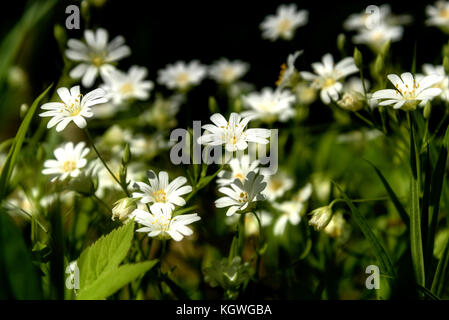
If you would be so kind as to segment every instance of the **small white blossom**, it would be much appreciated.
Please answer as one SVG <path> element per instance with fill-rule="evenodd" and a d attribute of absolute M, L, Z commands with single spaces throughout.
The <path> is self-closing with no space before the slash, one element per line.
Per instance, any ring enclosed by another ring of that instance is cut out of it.
<path fill-rule="evenodd" d="M 391 13 L 391 7 L 387 4 L 383 4 L 385 5 L 367 7 L 362 13 L 358 13 L 352 14 L 346 19 L 343 25 L 346 30 L 354 30 L 369 29 L 373 28 L 377 25 L 381 24 L 385 24 L 393 26 L 396 25 L 402 25 L 407 24 L 412 21 L 412 17 L 408 15 L 395 15 Z"/>
<path fill-rule="evenodd" d="M 170 89 L 175 89 L 184 90 L 191 86 L 200 84 L 199 83 L 203 80 L 207 73 L 207 68 L 196 60 L 186 63 L 183 61 L 179 61 L 174 64 L 167 65 L 165 69 L 159 70 L 158 75 L 158 83 L 164 85 Z"/>
<path fill-rule="evenodd" d="M 187 225 L 202 219 L 196 214 L 198 213 L 178 215 L 173 217 L 170 208 L 159 203 L 156 203 L 150 207 L 150 212 L 140 209 L 134 210 L 130 217 L 134 217 L 136 222 L 144 226 L 144 227 L 137 229 L 136 232 L 141 232 L 148 233 L 148 237 L 156 237 L 160 239 L 169 239 L 171 238 L 176 241 L 182 240 L 184 236 L 189 236 L 193 234 L 193 232 Z"/>
<path fill-rule="evenodd" d="M 187 178 L 181 176 L 169 183 L 168 173 L 164 171 L 159 172 L 159 178 L 154 171 L 150 170 L 147 174 L 150 185 L 140 182 L 136 182 L 135 186 L 140 192 L 132 192 L 132 198 L 139 198 L 141 203 L 151 203 L 153 204 L 158 203 L 166 207 L 171 210 L 174 210 L 175 205 L 183 206 L 187 203 L 181 196 L 191 192 L 193 188 L 189 185 L 183 186 L 187 181 Z"/>
<path fill-rule="evenodd" d="M 249 68 L 249 64 L 238 60 L 232 61 L 223 58 L 215 62 L 210 66 L 209 70 L 209 74 L 212 79 L 219 83 L 229 84 L 239 79 L 244 75 L 245 75 Z"/>
<path fill-rule="evenodd" d="M 399 26 L 392 26 L 385 24 L 378 24 L 373 27 L 369 29 L 361 29 L 358 34 L 353 37 L 353 42 L 356 44 L 365 44 L 372 48 L 376 52 L 380 51 L 384 45 L 388 42 L 396 42 L 402 40 L 403 31 L 403 27 Z"/>
<path fill-rule="evenodd" d="M 44 163 L 44 168 L 41 172 L 45 175 L 54 175 L 51 181 L 54 181 L 58 179 L 62 181 L 69 177 L 76 177 L 81 174 L 81 169 L 85 167 L 87 163 L 86 156 L 89 152 L 89 148 L 85 148 L 85 143 L 80 141 L 76 146 L 71 142 L 67 142 L 63 147 L 55 149 L 54 153 L 56 160 L 46 160 Z"/>
<path fill-rule="evenodd" d="M 108 43 L 108 32 L 104 29 L 100 28 L 95 31 L 87 30 L 84 32 L 84 36 L 86 43 L 76 39 L 69 39 L 67 45 L 70 48 L 66 50 L 66 56 L 70 59 L 76 61 L 81 61 L 81 63 L 71 70 L 69 76 L 75 79 L 79 79 L 82 78 L 81 82 L 83 86 L 88 87 L 92 86 L 99 73 L 102 74 L 114 68 L 112 64 L 117 61 L 131 54 L 131 51 L 129 47 L 123 44 L 126 42 L 122 36 L 118 36 Z"/>
<path fill-rule="evenodd" d="M 198 143 L 212 146 L 223 145 L 224 143 L 226 151 L 231 152 L 239 150 L 245 150 L 248 146 L 248 142 L 253 142 L 263 144 L 268 144 L 267 138 L 270 137 L 270 130 L 257 128 L 245 129 L 251 119 L 251 117 L 242 118 L 238 113 L 231 113 L 230 117 L 228 122 L 220 113 L 215 113 L 210 118 L 214 125 L 210 124 L 204 125 L 201 127 L 211 133 L 205 134 L 198 138 Z"/>
<path fill-rule="evenodd" d="M 68 124 L 73 121 L 79 128 L 85 128 L 87 124 L 85 118 L 89 118 L 93 116 L 93 113 L 90 107 L 107 102 L 104 90 L 100 88 L 94 90 L 83 96 L 81 95 L 79 86 L 74 86 L 69 90 L 64 87 L 57 89 L 57 92 L 62 102 L 52 102 L 46 103 L 41 106 L 42 110 L 49 110 L 38 115 L 42 117 L 52 117 L 48 123 L 46 128 L 51 128 L 56 125 L 56 131 L 60 132 L 65 129 Z"/>
<path fill-rule="evenodd" d="M 301 216 L 300 214 L 304 207 L 304 204 L 296 201 L 286 201 L 279 204 L 277 203 L 273 203 L 273 207 L 278 210 L 282 212 L 282 213 L 275 222 L 273 232 L 276 236 L 280 236 L 284 233 L 286 226 L 288 222 L 293 225 L 298 225 L 301 220 Z"/>
<path fill-rule="evenodd" d="M 298 11 L 296 4 L 292 4 L 288 5 L 281 5 L 277 8 L 276 15 L 268 15 L 260 25 L 262 32 L 262 37 L 274 41 L 280 38 L 287 40 L 291 40 L 293 37 L 297 28 L 305 25 L 308 21 L 308 10 L 302 10 Z"/>
<path fill-rule="evenodd" d="M 253 172 L 257 173 L 258 171 L 259 160 L 255 160 L 251 162 L 250 155 L 244 155 L 239 158 L 232 158 L 229 162 L 230 167 L 231 171 L 223 170 L 218 173 L 218 179 L 217 181 L 218 185 L 223 186 L 230 185 L 236 178 L 244 182 L 249 172 L 253 171 Z"/>
<path fill-rule="evenodd" d="M 289 90 L 274 90 L 270 88 L 264 88 L 261 93 L 251 93 L 243 97 L 243 103 L 249 110 L 241 113 L 243 117 L 252 117 L 252 119 L 260 119 L 263 121 L 270 123 L 278 119 L 283 123 L 295 115 L 295 111 L 292 105 L 296 99 L 294 95 Z"/>
<path fill-rule="evenodd" d="M 240 210 L 244 210 L 253 202 L 264 200 L 262 193 L 266 186 L 262 175 L 257 175 L 253 172 L 249 172 L 243 184 L 238 178 L 228 187 L 221 187 L 218 191 L 226 195 L 216 200 L 215 204 L 217 208 L 229 207 L 226 213 L 227 216 L 231 216 Z"/>
<path fill-rule="evenodd" d="M 280 171 L 273 175 L 267 175 L 265 178 L 265 182 L 267 183 L 267 187 L 263 193 L 267 199 L 267 200 L 272 201 L 284 195 L 284 193 L 292 188 L 294 184 L 294 179 L 290 175 L 283 171 Z"/>
<path fill-rule="evenodd" d="M 293 54 L 289 54 L 287 58 L 287 64 L 282 64 L 281 69 L 280 75 L 278 80 L 276 83 L 277 86 L 281 88 L 288 85 L 291 80 L 296 73 L 297 75 L 297 71 L 295 67 L 295 63 L 297 59 L 303 52 L 303 50 L 299 51 L 295 51 Z"/>
<path fill-rule="evenodd" d="M 437 1 L 434 6 L 430 5 L 426 6 L 426 11 L 428 18 L 425 23 L 430 26 L 434 26 L 439 27 L 445 32 L 449 33 L 449 1 Z"/>
<path fill-rule="evenodd" d="M 388 78 L 395 87 L 397 89 L 385 89 L 374 92 L 371 98 L 375 100 L 383 99 L 383 101 L 378 104 L 383 106 L 392 104 L 394 109 L 412 110 L 416 108 L 417 105 L 424 106 L 426 102 L 441 94 L 442 90 L 438 88 L 431 87 L 440 81 L 442 77 L 435 75 L 431 75 L 415 79 L 411 73 L 407 72 L 401 74 L 401 77 L 394 74 L 389 74 Z"/>
<path fill-rule="evenodd" d="M 321 90 L 320 95 L 321 99 L 325 104 L 329 104 L 332 100 L 336 101 L 344 85 L 339 81 L 343 78 L 358 71 L 353 58 L 349 57 L 343 59 L 335 65 L 331 54 L 327 54 L 322 57 L 322 62 L 316 62 L 311 65 L 315 73 L 315 74 L 305 71 L 299 73 L 306 81 L 311 81 L 312 87 Z"/>
<path fill-rule="evenodd" d="M 445 71 L 444 67 L 443 65 L 439 65 L 435 66 L 430 64 L 424 64 L 423 66 L 423 70 L 425 75 L 436 75 L 440 77 L 440 81 L 434 84 L 434 87 L 439 88 L 443 91 L 442 92 L 440 96 L 444 101 L 449 101 L 449 78 Z"/>
<path fill-rule="evenodd" d="M 130 99 L 146 100 L 149 96 L 149 92 L 154 86 L 153 82 L 145 79 L 147 75 L 147 69 L 144 67 L 132 66 L 127 73 L 121 71 L 116 69 L 105 73 L 102 77 L 105 83 L 101 86 L 106 92 L 106 96 L 113 104 L 118 105 Z"/>

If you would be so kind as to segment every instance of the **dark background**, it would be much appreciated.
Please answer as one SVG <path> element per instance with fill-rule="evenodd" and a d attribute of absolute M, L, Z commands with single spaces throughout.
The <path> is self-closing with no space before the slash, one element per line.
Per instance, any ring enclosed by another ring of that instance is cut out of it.
<path fill-rule="evenodd" d="M 209 63 L 218 58 L 225 57 L 247 61 L 251 63 L 251 69 L 246 79 L 260 86 L 273 85 L 278 75 L 279 67 L 289 53 L 299 49 L 305 49 L 305 54 L 300 64 L 307 68 L 310 63 L 319 60 L 327 51 L 336 54 L 336 36 L 343 31 L 342 23 L 351 13 L 360 12 L 370 4 L 379 5 L 386 2 L 380 1 L 268 1 L 163 1 L 109 0 L 103 8 L 93 8 L 92 23 L 91 27 L 105 27 L 112 37 L 119 34 L 124 35 L 133 55 L 119 62 L 124 67 L 133 64 L 143 65 L 149 68 L 151 78 L 155 78 L 158 69 L 179 59 L 185 60 L 198 59 L 202 62 Z M 414 42 L 418 42 L 418 61 L 434 60 L 438 57 L 441 46 L 448 38 L 437 28 L 424 27 L 426 5 L 434 2 L 422 1 L 401 1 L 395 0 L 390 3 L 395 14 L 405 13 L 413 15 L 415 22 L 406 28 L 403 41 L 393 47 L 395 52 L 401 51 L 401 60 L 411 60 Z M 277 6 L 282 4 L 296 3 L 300 9 L 309 9 L 309 22 L 306 26 L 299 28 L 293 42 L 279 41 L 273 42 L 261 38 L 259 25 L 266 15 L 275 13 Z M 60 59 L 56 44 L 53 38 L 52 22 L 57 22 L 63 25 L 66 17 L 65 7 L 70 4 L 80 4 L 76 1 L 60 1 L 53 11 L 52 21 L 44 24 L 47 36 L 41 31 L 39 43 L 44 45 L 32 49 L 44 52 L 44 57 L 30 72 L 38 72 L 42 81 L 52 81 L 51 76 L 59 71 Z M 23 12 L 26 2 L 16 1 L 8 3 L 14 6 L 2 14 L 1 31 L 2 36 L 16 22 Z M 68 37 L 80 37 L 83 31 L 69 30 Z"/>
<path fill-rule="evenodd" d="M 133 54 L 119 62 L 119 68 L 125 70 L 132 64 L 148 67 L 150 80 L 156 81 L 158 70 L 175 61 L 198 59 L 203 63 L 208 64 L 221 57 L 249 62 L 251 67 L 244 80 L 255 84 L 257 89 L 267 86 L 273 87 L 278 77 L 281 64 L 286 61 L 287 55 L 297 50 L 304 49 L 306 53 L 296 62 L 299 70 L 309 70 L 312 62 L 319 61 L 325 53 L 331 52 L 337 61 L 342 58 L 336 47 L 336 37 L 343 32 L 347 35 L 347 54 L 352 56 L 353 48 L 350 38 L 354 33 L 344 32 L 342 23 L 350 14 L 364 11 L 368 5 L 382 5 L 385 1 L 264 1 L 164 1 L 108 0 L 103 8 L 93 7 L 90 28 L 103 27 L 109 31 L 111 39 L 117 35 L 123 35 Z M 31 94 L 23 96 L 24 102 L 30 103 L 49 83 L 57 81 L 62 70 L 63 62 L 53 35 L 53 27 L 56 22 L 64 27 L 66 17 L 65 8 L 71 4 L 80 5 L 80 1 L 59 1 L 49 16 L 30 32 L 16 62 L 28 72 Z M 413 15 L 414 22 L 405 28 L 403 40 L 392 46 L 393 61 L 399 62 L 404 70 L 410 70 L 415 42 L 417 45 L 417 71 L 423 63 L 441 64 L 441 46 L 448 41 L 448 37 L 436 27 L 425 27 L 425 7 L 432 2 L 390 1 L 393 13 Z M 272 42 L 261 38 L 260 24 L 267 15 L 274 14 L 279 4 L 296 3 L 299 9 L 309 9 L 309 21 L 307 25 L 299 28 L 293 40 Z M 3 13 L 0 25 L 0 34 L 2 38 L 18 20 L 23 13 L 27 1 L 15 1 L 8 3 L 13 6 Z M 205 108 L 197 109 L 187 108 L 188 112 L 195 110 L 207 110 L 207 96 L 214 95 L 216 88 L 209 79 L 193 92 L 188 102 L 192 104 L 204 104 Z M 81 20 L 81 30 L 67 30 L 68 38 L 81 38 L 85 25 Z M 367 47 L 360 45 L 365 61 L 369 61 L 374 57 Z M 8 107 L 17 118 L 20 103 Z"/>

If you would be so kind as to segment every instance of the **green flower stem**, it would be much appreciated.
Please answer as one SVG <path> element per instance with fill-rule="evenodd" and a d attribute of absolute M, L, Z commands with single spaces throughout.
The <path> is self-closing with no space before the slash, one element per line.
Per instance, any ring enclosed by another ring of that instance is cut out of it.
<path fill-rule="evenodd" d="M 112 209 L 100 198 L 96 195 L 94 194 L 92 194 L 92 198 L 107 210 L 109 213 L 112 212 Z"/>
<path fill-rule="evenodd" d="M 97 149 L 89 132 L 87 128 L 85 128 L 84 131 L 86 135 L 89 142 L 97 155 L 102 163 L 109 173 L 113 178 L 119 185 L 123 190 L 128 197 L 130 197 L 130 195 L 126 187 L 122 185 L 122 184 L 113 173 L 106 163 L 105 161 Z"/>

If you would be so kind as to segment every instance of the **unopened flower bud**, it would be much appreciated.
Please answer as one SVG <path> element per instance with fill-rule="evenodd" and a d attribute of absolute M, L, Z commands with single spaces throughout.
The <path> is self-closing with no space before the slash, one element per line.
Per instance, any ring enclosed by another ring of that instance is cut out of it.
<path fill-rule="evenodd" d="M 363 60 L 361 52 L 355 47 L 353 56 L 355 64 L 359 69 L 362 69 L 363 65 Z"/>
<path fill-rule="evenodd" d="M 126 223 L 129 219 L 129 215 L 137 208 L 136 201 L 136 200 L 131 198 L 125 197 L 115 202 L 112 211 L 112 220 L 114 220 L 114 222 L 117 217 L 121 222 Z"/>
<path fill-rule="evenodd" d="M 339 51 L 344 52 L 345 42 L 346 42 L 346 38 L 345 34 L 341 33 L 340 33 L 337 38 L 337 47 Z"/>
<path fill-rule="evenodd" d="M 323 206 L 325 207 L 321 207 L 314 210 L 310 213 L 311 217 L 309 221 L 309 225 L 313 226 L 316 231 L 322 230 L 324 228 L 328 225 L 331 220 L 332 216 L 332 210 L 330 206 Z"/>
<path fill-rule="evenodd" d="M 337 101 L 338 106 L 339 106 L 343 109 L 350 111 L 354 111 L 353 112 L 361 110 L 363 107 L 363 96 L 356 92 L 345 92 L 343 96 L 340 100 Z"/>

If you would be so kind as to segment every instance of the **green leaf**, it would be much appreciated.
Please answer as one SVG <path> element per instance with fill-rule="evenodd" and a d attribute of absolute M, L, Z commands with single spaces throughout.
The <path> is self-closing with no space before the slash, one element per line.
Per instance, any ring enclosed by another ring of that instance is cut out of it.
<path fill-rule="evenodd" d="M 352 213 L 352 217 L 361 230 L 364 235 L 372 246 L 375 255 L 381 266 L 383 273 L 391 277 L 396 277 L 396 272 L 393 266 L 392 261 L 380 241 L 377 237 L 373 232 L 371 227 L 363 216 L 355 206 L 347 195 L 343 190 L 337 183 L 333 182 L 340 191 L 343 198 L 349 207 Z"/>
<path fill-rule="evenodd" d="M 134 234 L 134 221 L 130 221 L 130 222 L 114 230 L 105 236 L 102 237 L 93 244 L 82 252 L 77 262 L 80 272 L 80 287 L 81 289 L 93 282 L 103 274 L 115 269 L 116 269 L 126 256 L 131 246 L 132 239 Z"/>
<path fill-rule="evenodd" d="M 17 160 L 17 157 L 20 151 L 33 116 L 40 102 L 43 98 L 48 92 L 52 86 L 51 84 L 33 103 L 27 113 L 22 123 L 19 128 L 7 158 L 3 167 L 0 179 L 0 199 L 4 198 L 6 194 L 9 181 L 15 164 Z"/>
<path fill-rule="evenodd" d="M 77 296 L 77 300 L 98 300 L 105 299 L 123 287 L 148 271 L 159 261 L 157 260 L 152 260 L 134 264 L 126 264 L 116 268 L 110 269 L 104 272 L 94 281 L 87 283 L 86 286 L 81 288 Z"/>
<path fill-rule="evenodd" d="M 32 263 L 30 252 L 26 247 L 19 229 L 13 222 L 7 213 L 2 211 L 0 214 L 0 299 L 12 298 L 17 299 L 42 299 L 42 290 L 40 280 L 37 272 Z"/>
<path fill-rule="evenodd" d="M 411 178 L 411 197 L 410 232 L 411 254 L 413 266 L 415 277 L 416 283 L 424 287 L 425 285 L 424 261 L 422 240 L 421 227 L 421 220 L 419 206 L 419 189 L 417 180 Z"/>
<path fill-rule="evenodd" d="M 411 255 L 415 279 L 417 284 L 425 288 L 425 277 L 424 260 L 422 236 L 421 223 L 420 198 L 420 174 L 419 153 L 416 144 L 414 128 L 414 123 L 412 114 L 408 111 L 407 115 L 410 132 L 410 161 L 412 174 L 411 179 L 411 197 L 410 220 L 410 233 Z"/>
<path fill-rule="evenodd" d="M 395 207 L 404 223 L 405 224 L 406 224 L 408 228 L 410 224 L 409 217 L 406 211 L 396 195 L 391 187 L 381 172 L 374 164 L 367 160 L 366 160 L 374 169 L 379 177 L 384 186 L 384 187 L 388 194 Z"/>
<path fill-rule="evenodd" d="M 437 268 L 432 284 L 431 290 L 435 295 L 440 296 L 443 294 L 444 290 L 448 286 L 449 272 L 449 237 L 446 241 L 446 245 L 441 258 L 438 264 Z"/>

